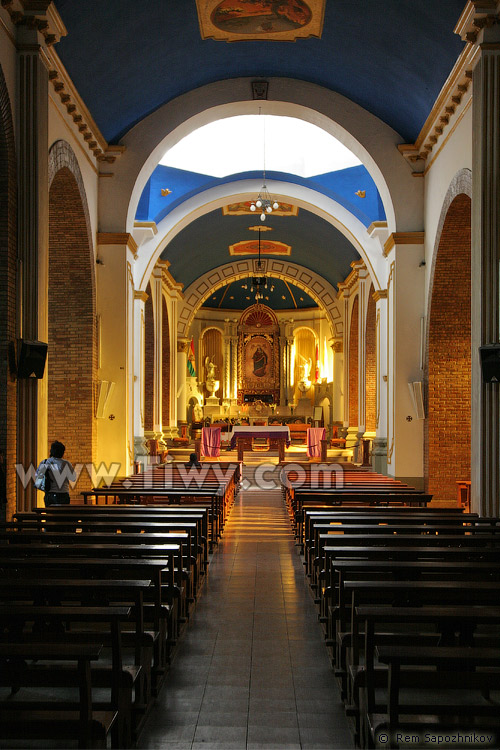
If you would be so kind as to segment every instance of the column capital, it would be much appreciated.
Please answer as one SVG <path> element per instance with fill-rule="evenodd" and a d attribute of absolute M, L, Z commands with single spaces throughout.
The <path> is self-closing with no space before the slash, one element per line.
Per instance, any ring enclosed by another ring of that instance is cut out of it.
<path fill-rule="evenodd" d="M 139 291 L 135 290 L 134 293 L 134 300 L 139 300 L 145 303 L 149 297 L 149 295 L 144 291 Z"/>
<path fill-rule="evenodd" d="M 191 340 L 187 338 L 178 338 L 177 341 L 177 352 L 187 354 L 189 349 L 190 343 Z"/>
<path fill-rule="evenodd" d="M 388 291 L 389 290 L 386 289 L 382 290 L 377 290 L 371 295 L 375 302 L 377 302 L 383 299 L 387 299 L 388 295 Z"/>
<path fill-rule="evenodd" d="M 384 244 L 384 248 L 383 253 L 384 257 L 387 257 L 396 245 L 415 245 L 424 244 L 425 238 L 425 232 L 399 232 L 397 233 L 392 233 L 388 238 Z"/>
<path fill-rule="evenodd" d="M 125 247 L 131 251 L 135 259 L 137 256 L 138 246 L 132 235 L 128 233 L 121 233 L 99 232 L 97 235 L 97 241 L 98 245 L 113 245 Z"/>

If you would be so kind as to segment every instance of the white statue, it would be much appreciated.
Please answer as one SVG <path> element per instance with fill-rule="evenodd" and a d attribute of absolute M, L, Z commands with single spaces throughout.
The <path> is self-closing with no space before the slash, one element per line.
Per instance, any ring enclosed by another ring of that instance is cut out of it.
<path fill-rule="evenodd" d="M 214 380 L 215 378 L 216 364 L 211 361 L 210 357 L 207 356 L 205 360 L 206 379 L 207 381 Z"/>
<path fill-rule="evenodd" d="M 203 410 L 199 403 L 196 403 L 193 408 L 193 421 L 196 422 L 201 422 L 203 419 Z"/>
<path fill-rule="evenodd" d="M 309 381 L 310 377 L 312 362 L 311 358 L 307 359 L 301 355 L 300 356 L 304 363 L 299 365 L 300 379 L 302 381 Z"/>

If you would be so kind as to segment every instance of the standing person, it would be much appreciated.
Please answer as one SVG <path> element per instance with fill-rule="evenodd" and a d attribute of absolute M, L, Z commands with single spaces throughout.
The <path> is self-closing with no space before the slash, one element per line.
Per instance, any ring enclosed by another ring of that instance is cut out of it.
<path fill-rule="evenodd" d="M 69 481 L 76 481 L 76 473 L 71 463 L 63 458 L 65 450 L 65 445 L 59 441 L 54 441 L 51 446 L 49 458 L 41 462 L 37 469 L 36 476 L 38 477 L 44 474 L 49 475 L 49 488 L 45 492 L 44 500 L 46 506 L 70 504 L 69 485 Z"/>

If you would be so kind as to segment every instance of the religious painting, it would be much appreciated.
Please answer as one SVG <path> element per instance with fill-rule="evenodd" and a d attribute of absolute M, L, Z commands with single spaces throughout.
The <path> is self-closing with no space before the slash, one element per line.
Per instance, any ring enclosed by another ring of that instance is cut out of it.
<path fill-rule="evenodd" d="M 273 398 L 276 403 L 279 398 L 279 326 L 275 313 L 268 307 L 259 303 L 249 308 L 242 314 L 238 327 L 238 400 L 241 404 L 245 396 L 249 394 L 257 395 L 264 394 Z"/>
<path fill-rule="evenodd" d="M 244 374 L 246 382 L 255 381 L 256 385 L 263 382 L 263 378 L 269 377 L 272 369 L 272 348 L 269 338 L 262 336 L 250 336 L 244 344 Z"/>
<path fill-rule="evenodd" d="M 223 215 L 243 215 L 250 214 L 254 216 L 256 214 L 249 209 L 252 204 L 251 200 L 244 202 L 240 202 L 227 205 L 222 207 Z M 298 216 L 298 207 L 291 204 L 280 202 L 278 209 L 273 209 L 273 216 Z"/>
<path fill-rule="evenodd" d="M 291 253 L 291 246 L 287 245 L 284 243 L 276 241 L 260 241 L 260 253 L 268 255 L 282 255 L 289 256 Z M 247 241 L 242 241 L 230 246 L 229 249 L 230 256 L 245 255 L 257 255 L 259 251 L 259 245 L 258 241 L 252 240 Z"/>
<path fill-rule="evenodd" d="M 225 41 L 263 40 L 270 41 L 294 41 L 300 38 L 321 37 L 322 32 L 326 0 L 197 0 L 197 7 L 202 39 L 211 39 Z"/>

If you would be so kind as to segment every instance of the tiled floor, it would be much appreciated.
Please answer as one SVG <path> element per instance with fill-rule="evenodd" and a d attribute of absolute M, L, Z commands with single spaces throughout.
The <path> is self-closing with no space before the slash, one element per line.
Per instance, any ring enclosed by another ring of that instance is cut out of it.
<path fill-rule="evenodd" d="M 304 576 L 302 561 L 295 549 L 286 511 L 279 491 L 248 490 L 240 493 L 225 530 L 223 539 L 212 559 L 207 580 L 192 620 L 184 636 L 165 684 L 138 742 L 138 748 L 163 748 L 167 750 L 280 748 L 288 750 L 299 748 L 335 750 L 354 747 L 317 620 L 317 616 Z"/>

